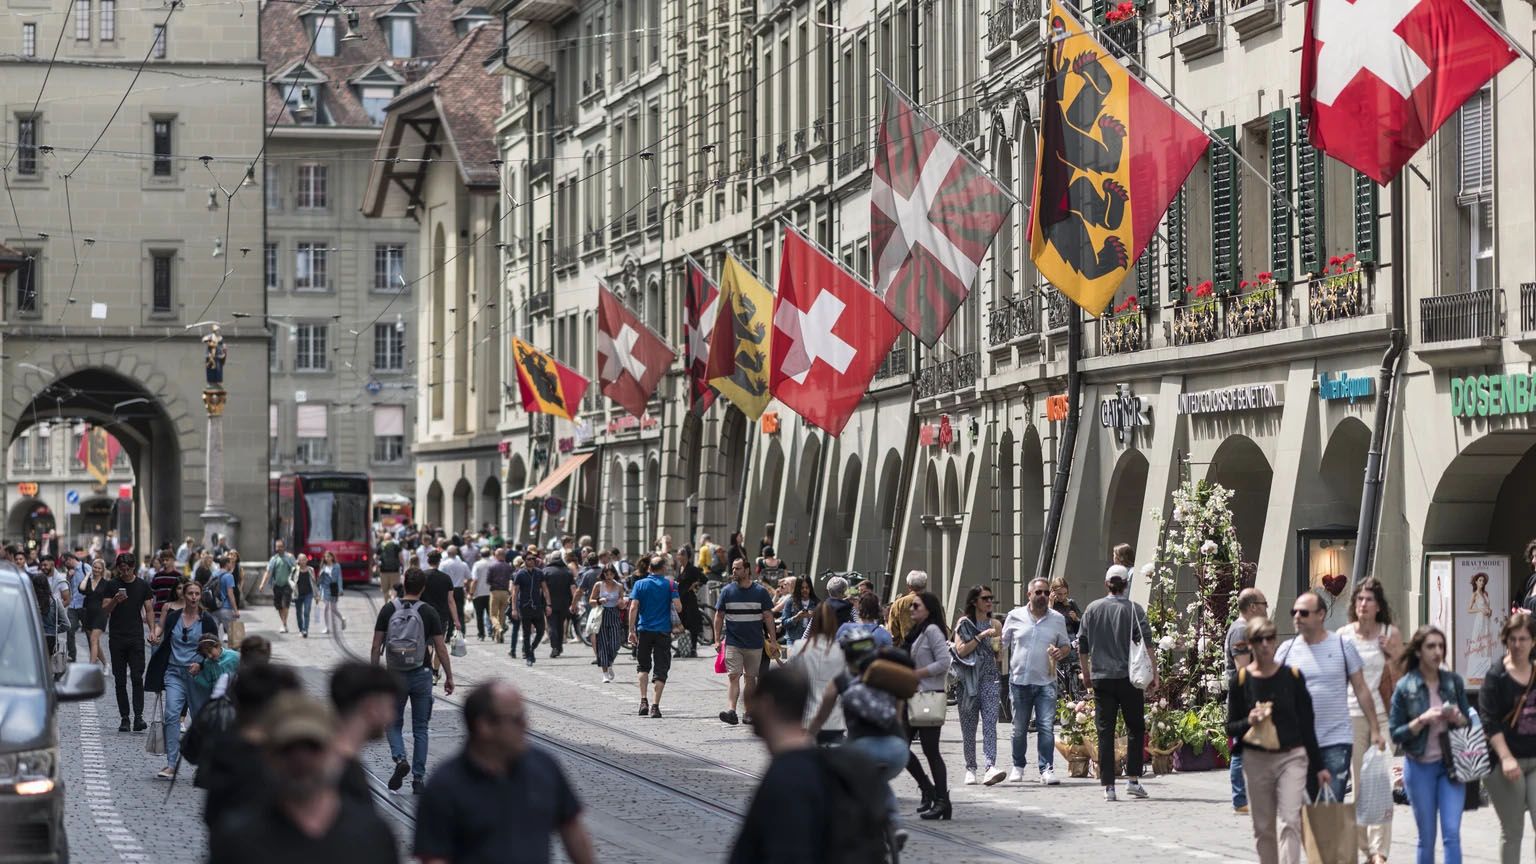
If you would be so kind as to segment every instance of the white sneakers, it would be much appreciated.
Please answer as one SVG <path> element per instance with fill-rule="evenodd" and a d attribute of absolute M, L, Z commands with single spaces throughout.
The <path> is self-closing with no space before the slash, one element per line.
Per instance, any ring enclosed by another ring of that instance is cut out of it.
<path fill-rule="evenodd" d="M 983 783 L 987 786 L 993 786 L 1003 781 L 1007 775 L 1001 768 L 990 766 L 984 773 Z"/>
<path fill-rule="evenodd" d="M 603 673 L 603 683 L 611 683 L 614 679 L 614 673 L 610 670 Z"/>
<path fill-rule="evenodd" d="M 964 777 L 964 785 L 977 785 L 978 781 L 975 771 L 967 770 Z"/>
<path fill-rule="evenodd" d="M 1040 784 L 1050 786 L 1059 785 L 1059 782 L 1055 776 L 1052 768 L 1045 768 L 1040 771 L 1039 778 Z"/>
<path fill-rule="evenodd" d="M 1011 783 L 1023 782 L 1023 775 L 1021 769 L 1017 767 L 1013 767 L 1007 777 L 1007 781 Z"/>
<path fill-rule="evenodd" d="M 1139 799 L 1146 799 L 1149 795 L 1137 780 L 1130 780 L 1127 785 L 1127 792 L 1131 797 Z"/>

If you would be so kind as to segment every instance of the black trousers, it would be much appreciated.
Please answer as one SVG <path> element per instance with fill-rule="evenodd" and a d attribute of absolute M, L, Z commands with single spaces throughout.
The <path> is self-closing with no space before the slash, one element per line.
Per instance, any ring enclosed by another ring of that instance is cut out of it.
<path fill-rule="evenodd" d="M 71 608 L 67 610 L 68 626 L 66 650 L 70 662 L 75 662 L 77 657 L 76 640 L 76 634 L 82 629 L 84 610 Z"/>
<path fill-rule="evenodd" d="M 947 778 L 947 769 L 939 749 L 941 726 L 929 726 L 910 728 L 911 738 L 918 740 L 932 775 L 931 781 L 925 773 L 916 753 L 910 753 L 906 771 L 916 781 L 923 792 L 944 796 L 948 795 Z"/>
<path fill-rule="evenodd" d="M 571 618 L 568 608 L 551 608 L 548 617 L 548 640 L 551 647 L 551 656 L 557 656 L 562 653 L 567 623 Z"/>
<path fill-rule="evenodd" d="M 479 639 L 484 639 L 488 628 L 489 614 L 489 606 L 490 596 L 473 597 L 473 602 Z"/>
<path fill-rule="evenodd" d="M 129 682 L 131 673 L 132 695 L 132 716 L 136 718 L 143 716 L 144 694 L 144 676 L 146 656 L 144 639 L 141 633 L 134 633 L 127 636 L 110 636 L 108 641 L 115 686 L 115 693 L 120 717 L 129 718 Z"/>
<path fill-rule="evenodd" d="M 1142 773 L 1145 730 L 1145 693 L 1133 686 L 1128 678 L 1094 679 L 1093 688 L 1096 704 L 1095 722 L 1098 738 L 1098 754 L 1102 786 L 1114 786 L 1116 775 L 1112 768 L 1115 764 L 1115 733 L 1117 712 L 1123 715 L 1129 741 L 1126 770 L 1126 775 L 1138 782 Z"/>
<path fill-rule="evenodd" d="M 523 649 L 525 657 L 532 657 L 534 650 L 542 643 L 545 633 L 544 613 L 542 609 L 528 608 L 519 610 L 522 626 Z"/>

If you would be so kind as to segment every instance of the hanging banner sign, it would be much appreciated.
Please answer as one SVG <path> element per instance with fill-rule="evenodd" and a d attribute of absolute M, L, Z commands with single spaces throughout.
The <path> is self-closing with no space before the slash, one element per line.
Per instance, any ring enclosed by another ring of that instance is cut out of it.
<path fill-rule="evenodd" d="M 1284 383 L 1269 384 L 1241 385 L 1180 394 L 1178 398 L 1177 412 L 1182 415 L 1223 413 L 1281 407 L 1284 401 Z"/>
<path fill-rule="evenodd" d="M 1116 430 L 1120 441 L 1127 442 L 1134 427 L 1150 426 L 1151 422 L 1150 412 L 1152 407 L 1147 400 L 1133 394 L 1129 384 L 1118 384 L 1118 395 L 1104 398 L 1100 404 L 1100 417 L 1103 428 Z"/>
<path fill-rule="evenodd" d="M 1057 422 L 1066 420 L 1070 410 L 1070 404 L 1068 396 L 1064 395 L 1054 395 L 1047 397 L 1045 404 L 1046 410 L 1046 417 L 1049 422 Z"/>

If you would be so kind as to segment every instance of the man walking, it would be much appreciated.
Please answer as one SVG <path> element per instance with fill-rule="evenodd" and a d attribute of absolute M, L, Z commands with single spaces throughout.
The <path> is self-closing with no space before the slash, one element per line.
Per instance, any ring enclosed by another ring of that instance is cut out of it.
<path fill-rule="evenodd" d="M 1324 767 L 1331 775 L 1330 785 L 1336 800 L 1342 801 L 1350 771 L 1354 737 L 1348 705 L 1349 694 L 1352 689 L 1367 722 L 1372 746 L 1385 749 L 1372 697 L 1362 672 L 1363 662 L 1352 641 L 1326 630 L 1324 619 L 1326 609 L 1315 591 L 1307 591 L 1298 596 L 1291 611 L 1298 635 L 1281 646 L 1276 653 L 1276 661 L 1302 671 L 1313 705 L 1314 727 Z M 1308 776 L 1308 800 L 1314 799 L 1319 791 L 1316 776 Z"/>
<path fill-rule="evenodd" d="M 556 759 L 527 740 L 528 717 L 520 692 L 507 682 L 493 681 L 477 687 L 464 702 L 463 713 L 468 735 L 464 751 L 442 763 L 434 772 L 417 813 L 413 850 L 420 864 L 492 864 L 496 862 L 550 862 L 553 835 L 558 834 L 571 864 L 593 864 L 596 854 L 581 818 L 581 805 Z"/>
<path fill-rule="evenodd" d="M 234 553 L 228 555 L 215 557 L 215 569 L 208 588 L 213 596 L 214 614 L 223 629 L 227 642 L 231 624 L 240 617 L 236 575 L 234 571 L 237 565 Z M 229 644 L 234 649 L 239 645 Z"/>
<path fill-rule="evenodd" d="M 380 584 L 380 596 L 386 602 L 391 599 L 400 576 L 402 557 L 402 549 L 398 536 L 387 533 L 379 544 L 378 551 L 378 561 Z"/>
<path fill-rule="evenodd" d="M 458 610 L 461 618 L 468 594 L 467 588 L 472 575 L 471 567 L 461 557 L 461 546 L 451 545 L 446 550 L 439 568 L 449 576 L 452 587 L 452 600 L 454 608 Z M 467 627 L 456 627 L 457 631 L 467 635 Z"/>
<path fill-rule="evenodd" d="M 1129 678 L 1130 642 L 1139 641 L 1151 652 L 1150 629 L 1144 609 L 1126 596 L 1130 572 L 1122 565 L 1113 565 L 1105 573 L 1106 596 L 1092 602 L 1084 612 L 1079 633 L 1079 651 L 1084 686 L 1093 689 L 1096 705 L 1095 722 L 1099 745 L 1099 766 L 1116 765 L 1114 744 L 1117 714 L 1123 716 L 1129 741 L 1142 742 L 1145 732 L 1145 693 L 1133 685 Z M 1147 798 L 1147 793 L 1139 782 L 1143 763 L 1142 747 L 1129 747 L 1127 756 L 1128 794 L 1134 798 Z M 1105 801 L 1116 801 L 1115 772 L 1101 771 Z M 1156 665 L 1154 661 L 1152 687 L 1157 685 Z"/>
<path fill-rule="evenodd" d="M 292 575 L 297 565 L 296 559 L 286 552 L 284 540 L 275 541 L 274 554 L 269 560 L 257 589 L 258 593 L 264 591 L 270 579 L 273 587 L 273 603 L 281 622 L 280 633 L 289 633 L 288 621 L 293 596 Z"/>
<path fill-rule="evenodd" d="M 491 591 L 487 578 L 489 569 L 495 562 L 491 548 L 487 546 L 479 548 L 479 556 L 472 566 L 468 592 L 471 596 L 476 618 L 478 640 L 483 642 L 486 638 Z"/>
<path fill-rule="evenodd" d="M 511 601 L 513 605 L 512 618 L 521 624 L 525 664 L 532 667 L 535 662 L 535 651 L 544 636 L 545 618 L 550 605 L 550 596 L 543 572 L 535 560 L 522 559 L 524 563 L 514 576 Z"/>
<path fill-rule="evenodd" d="M 132 699 L 132 731 L 139 732 L 148 729 L 143 717 L 145 657 L 145 633 L 150 633 L 150 642 L 158 642 L 151 616 L 152 593 L 147 583 L 138 577 L 133 554 L 123 553 L 117 556 L 114 577 L 103 582 L 98 590 L 104 612 L 108 617 L 108 642 L 120 719 L 119 732 L 130 732 L 129 684 L 131 679 Z"/>
<path fill-rule="evenodd" d="M 732 581 L 720 591 L 713 623 L 715 633 L 724 633 L 725 644 L 724 653 L 728 677 L 728 709 L 719 713 L 720 720 L 729 725 L 738 725 L 739 719 L 736 710 L 742 687 L 741 679 L 745 676 L 745 699 L 750 703 L 755 689 L 763 656 L 765 634 L 773 629 L 773 597 L 762 585 L 754 582 L 745 561 L 740 559 L 732 564 Z"/>
<path fill-rule="evenodd" d="M 386 733 L 395 767 L 387 786 L 393 792 L 402 787 L 406 774 L 412 774 L 412 793 L 421 794 L 424 784 L 433 698 L 432 689 L 433 680 L 428 661 L 429 650 L 434 651 L 445 677 L 444 693 L 450 696 L 454 690 L 454 681 L 441 618 L 436 609 L 421 599 L 426 580 L 421 570 L 413 568 L 405 572 L 402 597 L 384 605 L 376 621 L 370 660 L 377 665 L 387 656 L 386 667 L 400 675 L 406 686 L 396 701 L 396 716 Z M 411 705 L 413 744 L 411 761 L 406 763 L 403 734 L 406 701 Z"/>
<path fill-rule="evenodd" d="M 497 548 L 494 552 L 493 560 L 486 572 L 486 579 L 490 594 L 490 613 L 492 633 L 496 642 L 501 643 L 505 640 L 506 618 L 512 577 L 515 571 L 507 561 L 507 553 L 505 548 Z M 516 646 L 512 645 L 511 656 L 516 656 Z"/>
<path fill-rule="evenodd" d="M 906 576 L 907 593 L 891 603 L 887 618 L 887 627 L 896 644 L 903 644 L 906 634 L 911 626 L 910 608 L 919 595 L 927 590 L 929 579 L 927 572 L 913 569 Z"/>
<path fill-rule="evenodd" d="M 574 594 L 575 576 L 566 563 L 566 552 L 556 551 L 551 553 L 548 564 L 542 569 L 549 602 L 548 606 L 550 655 L 551 659 L 560 657 L 563 652 L 566 625 L 574 615 Z"/>
<path fill-rule="evenodd" d="M 682 613 L 679 592 L 665 576 L 666 561 L 661 555 L 650 557 L 647 576 L 638 581 L 632 592 L 628 618 L 629 642 L 636 646 L 637 680 L 640 692 L 639 716 L 661 717 L 660 702 L 670 667 L 672 619 L 673 612 Z M 647 702 L 647 683 L 653 678 L 653 698 Z"/>
<path fill-rule="evenodd" d="M 456 632 L 461 632 L 459 612 L 455 602 L 456 593 L 452 578 L 440 568 L 443 560 L 443 552 L 435 549 L 428 553 L 429 568 L 424 573 L 424 587 L 420 598 L 437 612 L 443 625 L 445 641 L 451 640 Z M 437 664 L 433 663 L 435 680 Z"/>
<path fill-rule="evenodd" d="M 1237 669 L 1247 665 L 1253 658 L 1247 637 L 1249 619 L 1257 617 L 1267 617 L 1269 613 L 1267 600 L 1259 589 L 1251 587 L 1240 591 L 1237 601 L 1238 614 L 1229 629 L 1225 641 L 1226 672 L 1229 679 L 1234 675 Z M 1242 769 L 1242 749 L 1235 749 L 1231 756 L 1229 772 L 1234 812 L 1241 814 L 1249 813 L 1245 779 Z M 1229 681 L 1229 688 L 1234 685 Z"/>
<path fill-rule="evenodd" d="M 1071 654 L 1071 643 L 1064 616 L 1049 607 L 1049 581 L 1037 577 L 1028 584 L 1028 605 L 1012 610 L 1006 617 L 1001 634 L 1003 642 L 1010 647 L 1009 678 L 1011 702 L 1014 708 L 1012 740 L 1012 768 L 1007 780 L 1021 783 L 1027 760 L 1028 733 L 1032 715 L 1037 735 L 1037 761 L 1040 784 L 1058 785 L 1054 773 L 1054 723 L 1057 698 L 1056 679 L 1052 665 Z"/>

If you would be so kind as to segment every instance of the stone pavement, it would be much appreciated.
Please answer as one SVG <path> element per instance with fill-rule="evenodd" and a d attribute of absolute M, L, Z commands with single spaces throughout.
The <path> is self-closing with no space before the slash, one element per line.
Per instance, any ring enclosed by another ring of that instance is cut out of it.
<path fill-rule="evenodd" d="M 435 706 L 429 767 L 462 746 L 462 724 L 455 705 L 475 683 L 497 676 L 515 682 L 529 699 L 533 731 L 545 736 L 577 787 L 603 862 L 721 861 L 754 785 L 750 775 L 762 771 L 767 755 L 746 726 L 726 727 L 714 717 L 724 706 L 725 678 L 712 672 L 712 657 L 675 661 L 660 720 L 639 719 L 632 658 L 621 652 L 613 684 L 603 684 L 586 647 L 568 642 L 564 657 L 552 661 L 543 646 L 533 668 L 506 657 L 506 647 L 469 636 L 468 656 L 454 660 L 458 693 Z M 992 787 L 959 785 L 964 773 L 957 721 L 944 726 L 943 747 L 955 810 L 953 822 L 919 823 L 903 861 L 954 864 L 1000 860 L 1049 861 L 1055 864 L 1100 864 L 1130 857 L 1203 862 L 1252 862 L 1251 822 L 1231 812 L 1225 771 L 1146 778 L 1149 800 L 1105 803 L 1096 781 L 1064 778 L 1057 788 L 1007 783 Z M 164 804 L 168 784 L 151 778 L 160 763 L 143 752 L 143 736 L 117 734 L 114 712 L 99 705 L 66 706 L 60 728 L 66 742 L 79 740 L 80 748 L 65 746 L 69 831 L 78 861 L 201 861 L 204 845 L 199 815 L 202 797 L 185 776 Z M 366 658 L 378 602 L 376 591 L 349 591 L 341 607 L 352 623 L 341 638 L 277 634 L 273 610 L 261 607 L 246 614 L 247 631 L 273 638 L 275 658 L 302 667 L 318 689 L 322 671 L 348 654 Z M 1463 824 L 1464 860 L 1481 864 L 1497 861 L 1498 827 L 1493 812 L 1486 809 L 1466 815 Z M 1414 852 L 1415 832 L 1408 808 L 1395 808 L 1393 860 L 1406 862 Z M 904 776 L 895 783 L 904 811 L 916 806 L 916 785 Z M 387 774 L 388 748 L 377 744 L 367 756 L 371 771 Z M 1008 761 L 1010 726 L 998 727 L 1000 757 Z M 409 794 L 397 798 L 410 809 Z"/>

